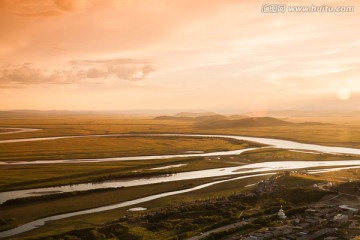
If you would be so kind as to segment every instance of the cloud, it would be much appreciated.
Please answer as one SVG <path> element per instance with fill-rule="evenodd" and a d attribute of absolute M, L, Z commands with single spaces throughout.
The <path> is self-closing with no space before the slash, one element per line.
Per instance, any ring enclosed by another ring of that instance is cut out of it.
<path fill-rule="evenodd" d="M 156 70 L 150 65 L 146 65 L 140 68 L 129 67 L 109 66 L 108 69 L 108 74 L 111 75 L 115 75 L 117 78 L 127 80 L 140 80 L 144 79 L 147 75 Z"/>
<path fill-rule="evenodd" d="M 0 0 L 0 8 L 1 10 L 6 12 L 10 12 L 17 15 L 28 17 L 34 17 L 55 16 L 61 14 L 61 13 L 52 0 L 44 0 L 40 1 L 36 0 Z"/>
<path fill-rule="evenodd" d="M 84 10 L 89 4 L 89 1 L 87 0 L 54 0 L 55 5 L 61 10 L 71 12 Z"/>
<path fill-rule="evenodd" d="M 42 1 L 36 0 L 0 0 L 0 9 L 4 11 L 11 12 L 17 15 L 27 17 L 43 17 L 56 16 L 60 15 L 64 12 L 76 12 L 85 10 L 92 5 L 93 1 L 85 0 L 40 0 Z"/>
<path fill-rule="evenodd" d="M 0 88 L 15 88 L 29 85 L 40 84 L 66 84 L 70 83 L 75 82 L 80 79 L 78 73 L 74 71 L 68 70 L 57 71 L 38 68 L 33 67 L 32 64 L 26 64 L 20 65 L 9 65 L 3 66 L 0 70 Z"/>
<path fill-rule="evenodd" d="M 148 64 L 147 64 L 141 68 L 142 71 L 145 77 L 152 72 L 156 71 L 155 70 L 152 65 Z"/>
<path fill-rule="evenodd" d="M 70 65 L 78 67 L 86 68 L 88 67 L 86 76 L 89 78 L 103 78 L 114 77 L 121 80 L 141 80 L 147 77 L 151 73 L 155 71 L 150 60 L 134 59 L 110 59 L 106 60 L 76 60 L 70 61 Z"/>
<path fill-rule="evenodd" d="M 327 71 L 323 73 L 307 75 L 303 75 L 299 74 L 291 73 L 282 77 L 278 77 L 270 82 L 273 86 L 272 90 L 276 92 L 282 96 L 287 93 L 291 95 L 296 94 L 301 94 L 302 96 L 315 95 L 325 94 L 330 92 L 335 93 L 344 89 L 350 89 L 353 91 L 360 91 L 360 83 L 357 81 L 355 76 L 359 75 L 360 71 L 360 67 L 356 64 L 349 65 L 342 65 L 338 66 L 338 71 L 331 72 Z"/>
<path fill-rule="evenodd" d="M 47 79 L 45 71 L 41 69 L 33 68 L 25 64 L 21 66 L 8 66 L 8 68 L 5 68 L 1 69 L 0 74 L 0 85 L 15 85 L 32 84 L 36 84 L 42 82 L 47 81 Z"/>
<path fill-rule="evenodd" d="M 115 59 L 97 60 L 75 60 L 69 61 L 70 64 L 75 65 L 81 65 L 100 64 L 108 64 L 117 65 L 136 64 L 147 64 L 151 63 L 151 60 L 141 59 L 135 59 L 123 58 L 121 59 Z"/>
<path fill-rule="evenodd" d="M 60 15 L 60 12 L 55 10 L 48 10 L 46 11 L 36 11 L 32 12 L 20 13 L 18 14 L 26 17 L 48 17 Z"/>
<path fill-rule="evenodd" d="M 155 71 L 149 60 L 123 59 L 113 59 L 109 60 L 79 60 L 70 62 L 71 68 L 59 70 L 37 68 L 33 66 L 33 64 L 26 63 L 22 65 L 7 65 L 0 67 L 0 88 L 14 88 L 37 84 L 69 84 L 85 82 L 92 79 L 98 79 L 97 83 L 106 83 L 109 78 L 113 80 L 128 80 L 126 81 L 143 80 L 151 73 Z"/>
<path fill-rule="evenodd" d="M 86 76 L 89 78 L 106 78 L 108 76 L 108 72 L 104 71 L 100 69 L 95 68 L 92 68 L 88 69 Z"/>

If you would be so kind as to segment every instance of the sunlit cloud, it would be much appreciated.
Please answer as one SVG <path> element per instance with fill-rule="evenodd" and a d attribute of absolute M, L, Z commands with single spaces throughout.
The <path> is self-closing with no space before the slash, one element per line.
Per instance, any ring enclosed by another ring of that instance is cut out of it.
<path fill-rule="evenodd" d="M 152 65 L 152 61 L 148 60 L 128 59 L 112 59 L 108 60 L 74 60 L 69 62 L 73 66 L 79 66 L 82 68 L 87 68 L 86 73 L 86 77 L 91 78 L 100 78 L 115 77 L 122 80 L 141 80 L 147 77 L 151 73 L 155 71 L 155 69 Z"/>
<path fill-rule="evenodd" d="M 152 66 L 150 61 L 146 61 L 133 59 L 115 59 L 111 60 L 91 60 L 71 61 L 71 67 L 59 70 L 57 69 L 44 69 L 35 67 L 33 64 L 11 65 L 5 65 L 0 68 L 0 88 L 11 88 L 24 87 L 28 85 L 41 84 L 69 84 L 80 83 L 89 79 L 99 79 L 96 83 L 101 83 L 106 84 L 107 78 L 111 78 L 119 80 L 143 80 L 156 69 Z"/>
<path fill-rule="evenodd" d="M 102 107 L 99 101 L 97 108 L 119 108 L 118 102 L 126 104 L 126 108 L 181 108 L 194 107 L 212 110 L 227 108 L 242 109 L 260 113 L 276 108 L 286 108 L 299 107 L 311 99 L 310 108 L 333 107 L 333 100 L 355 109 L 360 105 L 357 95 L 360 91 L 359 75 L 360 77 L 360 42 L 355 32 L 360 31 L 358 10 L 360 5 L 357 1 L 348 1 L 347 5 L 355 5 L 355 13 L 303 13 L 265 14 L 260 12 L 263 1 L 211 0 L 155 0 L 151 1 L 129 0 L 0 0 L 0 13 L 2 17 L 0 24 L 0 88 L 13 99 L 34 94 L 37 100 L 26 106 L 27 101 L 19 101 L 15 107 L 28 108 L 44 107 L 43 103 L 48 97 L 43 87 L 47 85 L 63 90 L 53 102 L 53 106 L 59 107 L 65 102 L 70 91 L 74 93 L 72 103 L 78 101 L 77 108 L 89 108 L 95 105 L 84 104 L 87 98 L 91 103 L 94 96 L 102 96 L 108 98 Z M 338 1 L 326 0 L 322 4 L 337 5 Z M 304 1 L 295 0 L 290 4 L 305 5 Z M 11 108 L 11 100 L 6 104 Z"/>

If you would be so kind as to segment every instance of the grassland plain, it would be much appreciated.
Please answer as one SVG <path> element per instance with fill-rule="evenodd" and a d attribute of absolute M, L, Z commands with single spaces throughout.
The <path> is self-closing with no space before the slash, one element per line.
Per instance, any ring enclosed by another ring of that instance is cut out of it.
<path fill-rule="evenodd" d="M 105 180 L 127 178 L 132 177 L 142 177 L 138 175 L 143 172 L 145 178 L 147 173 L 159 173 L 157 174 L 171 173 L 195 170 L 217 168 L 234 166 L 234 163 L 229 163 L 217 161 L 205 161 L 204 158 L 191 158 L 189 159 L 155 160 L 147 161 L 104 162 L 100 163 L 57 164 L 53 165 L 49 164 L 24 166 L 20 165 L 6 166 L 0 166 L 1 171 L 0 180 L 2 190 L 9 190 L 52 186 L 88 182 L 101 181 Z M 161 170 L 152 170 L 151 168 L 173 164 L 188 164 L 175 169 Z"/>
<path fill-rule="evenodd" d="M 333 146 L 360 147 L 360 126 L 353 123 L 329 125 L 294 126 L 218 129 L 197 129 L 190 121 L 166 121 L 138 118 L 126 118 L 114 116 L 55 116 L 51 116 L 0 120 L 0 127 L 18 127 L 41 128 L 42 131 L 0 135 L 0 139 L 12 139 L 69 135 L 124 133 L 196 133 L 242 135 L 279 138 Z M 105 180 L 128 178 L 135 171 L 145 174 L 164 174 L 164 170 L 150 170 L 151 168 L 175 164 L 187 164 L 172 170 L 178 172 L 231 166 L 266 161 L 307 160 L 323 160 L 352 159 L 354 156 L 342 156 L 326 154 L 316 154 L 268 148 L 248 152 L 239 156 L 215 158 L 215 157 L 124 162 L 118 162 L 59 164 L 54 165 L 48 164 L 35 166 L 27 165 L 0 166 L 0 191 Z M 250 143 L 223 139 L 185 138 L 110 137 L 102 138 L 65 139 L 46 141 L 2 144 L 0 150 L 0 160 L 19 160 L 85 158 L 180 153 L 187 151 L 210 151 L 239 149 L 254 146 Z M 3 230 L 42 217 L 63 212 L 67 212 L 115 203 L 130 199 L 197 185 L 214 179 L 193 180 L 102 191 L 79 193 L 72 196 L 59 195 L 56 199 L 33 199 L 26 203 L 0 206 L 1 219 L 11 220 L 0 228 Z M 174 203 L 179 204 L 207 198 L 216 198 L 230 195 L 247 189 L 246 185 L 254 183 L 262 178 L 253 178 L 220 184 L 194 192 L 155 200 L 140 205 L 152 209 L 169 206 Z M 132 214 L 124 209 L 116 210 L 65 219 L 51 223 L 42 228 L 20 235 L 21 238 L 25 236 L 42 236 L 97 225 Z M 156 236 L 141 226 L 130 226 L 133 232 L 151 237 Z M 321 178 L 307 178 L 306 182 L 322 182 Z M 163 236 L 171 236 L 172 232 L 168 232 Z M 294 179 L 295 183 L 303 181 Z"/>
<path fill-rule="evenodd" d="M 249 143 L 232 139 L 209 138 L 199 137 L 170 137 L 166 136 L 156 137 L 126 137 L 119 136 L 115 137 L 102 137 L 80 138 L 74 138 L 40 141 L 9 143 L 2 143 L 0 150 L 0 161 L 18 161 L 66 159 L 95 158 L 102 158 L 128 156 L 136 156 L 182 154 L 192 150 L 208 152 L 219 151 L 225 151 L 241 149 L 252 147 L 261 146 L 261 144 Z"/>
<path fill-rule="evenodd" d="M 14 131 L 12 129 L 8 129 L 4 128 L 5 129 L 0 129 L 0 134 L 6 134 L 11 133 Z"/>
<path fill-rule="evenodd" d="M 266 127 L 240 128 L 210 129 L 205 130 L 196 128 L 193 122 L 189 121 L 169 120 L 156 120 L 148 118 L 133 117 L 125 118 L 120 116 L 96 115 L 77 115 L 75 116 L 59 116 L 57 117 L 47 116 L 27 118 L 7 119 L 0 119 L 0 126 L 7 127 L 22 127 L 39 128 L 44 129 L 41 131 L 16 134 L 8 134 L 0 135 L 0 139 L 13 139 L 33 137 L 59 136 L 64 135 L 91 134 L 128 133 L 152 132 L 185 133 L 227 134 L 234 135 L 241 135 L 265 137 L 270 137 L 293 140 L 301 142 L 321 144 L 330 146 L 351 147 L 360 148 L 360 123 L 349 121 L 345 118 L 331 118 L 325 119 L 327 123 L 332 123 L 334 124 L 301 126 L 297 125 L 292 126 Z M 312 121 L 312 119 L 301 119 L 303 120 Z"/>
<path fill-rule="evenodd" d="M 58 194 L 53 197 L 37 197 L 31 198 L 26 201 L 18 201 L 0 206 L 0 215 L 3 222 L 9 221 L 8 223 L 0 227 L 0 231 L 40 218 L 52 215 L 112 204 L 164 192 L 184 189 L 208 182 L 221 180 L 225 178 L 207 178 L 205 179 L 189 180 L 172 182 L 133 187 L 95 191 L 78 192 L 75 194 Z M 57 221 L 28 233 L 24 233 L 23 236 L 31 236 L 35 233 L 39 232 L 48 234 L 48 229 L 56 229 L 57 233 L 70 230 L 97 225 L 120 218 L 133 212 L 126 212 L 126 209 L 139 206 L 151 209 L 184 204 L 205 199 L 216 199 L 229 196 L 235 194 L 251 189 L 253 184 L 265 179 L 269 178 L 269 176 L 255 176 L 250 178 L 221 183 L 199 190 L 182 194 L 180 198 L 178 195 L 162 198 L 139 204 L 126 208 L 122 208 L 109 211 L 70 218 Z M 308 175 L 299 174 L 284 182 L 284 186 L 289 187 L 301 187 L 324 181 L 322 177 L 313 178 L 309 178 Z M 345 170 L 338 176 L 347 175 L 356 170 Z"/>
<path fill-rule="evenodd" d="M 317 179 L 310 179 L 305 175 L 284 176 L 277 179 L 277 183 L 282 187 L 269 194 L 260 197 L 244 198 L 240 194 L 255 188 L 247 185 L 268 177 L 259 177 L 255 179 L 238 180 L 225 184 L 219 184 L 202 190 L 184 194 L 181 199 L 175 196 L 159 199 L 138 205 L 149 209 L 140 213 L 129 212 L 123 209 L 87 215 L 80 218 L 71 218 L 49 223 L 45 227 L 32 230 L 30 236 L 26 234 L 18 235 L 20 239 L 65 239 L 73 237 L 88 236 L 92 239 L 101 239 L 105 236 L 109 238 L 112 233 L 121 235 L 123 231 L 114 231 L 121 229 L 126 230 L 127 239 L 182 239 L 216 227 L 238 221 L 242 217 L 255 217 L 252 230 L 264 227 L 265 219 L 267 226 L 277 226 L 282 224 L 278 221 L 273 220 L 272 215 L 278 211 L 281 204 L 289 215 L 304 210 L 332 192 L 313 189 L 312 184 L 327 181 L 326 174 L 317 175 Z M 340 177 L 355 174 L 356 170 L 339 170 L 335 173 Z M 243 229 L 239 229 L 230 234 L 244 233 Z M 46 236 L 52 236 L 52 238 L 46 238 Z"/>
<path fill-rule="evenodd" d="M 64 198 L 60 196 L 56 199 L 46 199 L 43 201 L 29 201 L 29 203 L 19 204 L 1 205 L 0 210 L 0 215 L 4 218 L 13 218 L 14 220 L 10 225 L 2 226 L 2 231 L 5 228 L 10 228 L 39 218 L 57 214 L 69 212 L 102 206 L 143 197 L 159 193 L 182 189 L 213 180 L 212 178 L 208 179 L 181 181 L 166 183 L 162 183 L 144 186 L 131 187 L 111 190 L 80 194 Z"/>
<path fill-rule="evenodd" d="M 55 164 L 31 165 L 7 165 L 0 166 L 0 189 L 3 191 L 22 189 L 54 186 L 89 182 L 97 182 L 107 180 L 135 178 L 136 177 L 149 177 L 159 175 L 206 169 L 229 167 L 260 162 L 273 161 L 280 161 L 303 160 L 310 161 L 325 160 L 329 161 L 334 160 L 346 160 L 357 159 L 357 156 L 351 156 L 324 154 L 316 154 L 300 152 L 294 152 L 289 150 L 269 148 L 265 148 L 247 152 L 237 156 L 229 157 L 201 157 L 136 161 L 88 163 Z M 182 166 L 175 168 L 155 170 L 151 168 L 181 164 Z"/>
<path fill-rule="evenodd" d="M 191 187 L 204 183 L 216 180 L 212 178 L 207 179 L 191 180 L 157 184 L 149 186 L 132 187 L 100 193 L 93 193 L 88 196 L 76 196 L 64 199 L 50 201 L 40 202 L 33 204 L 23 204 L 11 206 L 4 206 L 0 211 L 1 216 L 8 218 L 12 217 L 15 221 L 5 227 L 14 226 L 20 223 L 46 216 L 51 214 L 77 210 L 97 206 L 114 203 L 128 200 L 140 197 L 158 193 Z M 137 213 L 126 211 L 130 208 L 139 206 L 144 207 L 150 210 L 157 209 L 164 207 L 184 204 L 205 199 L 214 199 L 220 197 L 227 196 L 247 189 L 246 185 L 255 183 L 263 179 L 267 179 L 267 175 L 262 177 L 256 177 L 240 180 L 231 181 L 229 185 L 223 183 L 214 185 L 208 188 L 198 191 L 190 192 L 180 198 L 177 195 L 158 199 L 148 202 L 143 203 L 126 208 L 121 208 L 114 210 L 65 219 L 54 222 L 51 222 L 44 227 L 40 228 L 19 236 L 35 236 L 39 233 L 42 235 L 57 232 L 57 233 L 72 230 L 75 228 L 93 227 L 95 225 L 101 225 L 102 223 L 118 219 L 125 215 L 131 215 Z M 24 217 L 21 213 L 25 211 L 30 211 Z M 72 205 L 70 210 L 66 204 Z M 101 198 L 101 202 L 97 201 Z"/>

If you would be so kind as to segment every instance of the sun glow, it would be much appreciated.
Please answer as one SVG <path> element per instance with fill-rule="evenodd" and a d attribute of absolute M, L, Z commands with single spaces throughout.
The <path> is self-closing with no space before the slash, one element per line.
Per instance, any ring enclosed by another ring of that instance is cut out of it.
<path fill-rule="evenodd" d="M 338 88 L 337 95 L 339 99 L 344 101 L 349 99 L 350 98 L 352 94 L 350 90 L 347 88 L 340 88 L 339 90 Z"/>

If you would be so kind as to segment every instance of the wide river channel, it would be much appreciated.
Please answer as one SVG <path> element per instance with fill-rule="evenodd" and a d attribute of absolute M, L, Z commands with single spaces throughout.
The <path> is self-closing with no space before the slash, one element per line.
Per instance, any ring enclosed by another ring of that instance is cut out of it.
<path fill-rule="evenodd" d="M 138 186 L 164 182 L 215 177 L 232 177 L 229 179 L 219 179 L 212 182 L 200 185 L 192 188 L 153 195 L 146 197 L 111 205 L 51 216 L 33 221 L 12 229 L 6 231 L 0 232 L 0 238 L 8 237 L 34 229 L 43 225 L 47 222 L 81 215 L 100 212 L 130 206 L 164 197 L 193 191 L 211 186 L 217 184 L 240 179 L 274 174 L 276 171 L 283 170 L 320 168 L 323 171 L 331 171 L 334 167 L 337 169 L 356 168 L 360 168 L 360 160 L 341 160 L 339 161 L 297 161 L 265 162 L 232 167 L 184 172 L 165 176 L 127 180 L 109 181 L 98 183 L 87 183 L 54 187 L 30 189 L 4 192 L 0 192 L 0 204 L 11 199 L 57 193 L 98 189 Z M 9 143 L 33 141 L 48 141 L 67 138 L 102 137 L 113 137 L 120 136 L 124 137 L 139 136 L 158 137 L 165 136 L 224 138 L 254 142 L 267 145 L 271 147 L 287 149 L 298 151 L 309 151 L 312 153 L 326 153 L 350 155 L 360 155 L 360 149 L 352 148 L 322 146 L 314 144 L 308 144 L 285 140 L 266 138 L 226 135 L 184 134 L 108 134 L 104 135 L 87 135 L 35 138 L 4 140 L 0 140 L 0 144 L 5 143 Z M 43 164 L 93 162 L 118 161 L 127 161 L 176 158 L 183 157 L 239 155 L 243 152 L 256 149 L 255 148 L 237 150 L 206 153 L 192 153 L 169 155 L 147 156 L 123 157 L 87 159 L 47 160 L 15 162 L 17 161 L 0 162 L 1 165 L 24 164 Z"/>

